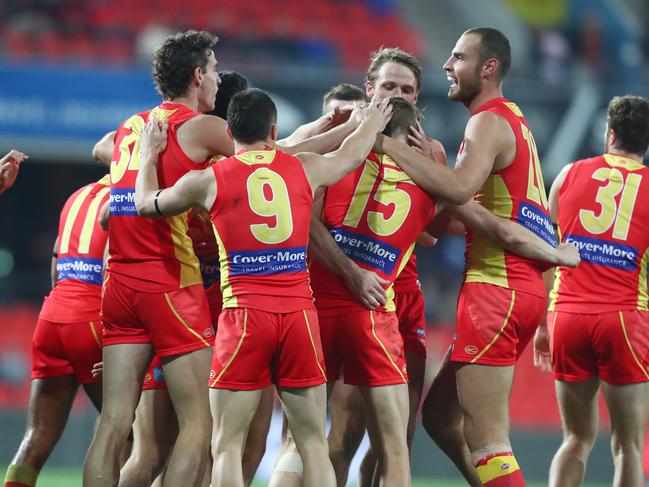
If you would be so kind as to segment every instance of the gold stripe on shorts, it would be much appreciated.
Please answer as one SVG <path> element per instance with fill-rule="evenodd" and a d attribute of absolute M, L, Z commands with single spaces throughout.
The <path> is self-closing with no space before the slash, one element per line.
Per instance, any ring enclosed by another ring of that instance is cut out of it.
<path fill-rule="evenodd" d="M 168 305 L 174 315 L 178 320 L 186 329 L 203 343 L 206 347 L 210 346 L 208 342 L 197 332 L 190 327 L 182 318 L 176 310 L 171 301 L 168 293 L 164 293 L 165 298 Z"/>
<path fill-rule="evenodd" d="M 89 323 L 92 334 L 99 347 L 102 348 L 102 343 L 95 328 L 94 323 L 95 322 L 91 321 Z"/>
<path fill-rule="evenodd" d="M 482 357 L 493 345 L 498 339 L 501 335 L 507 325 L 512 313 L 514 307 L 515 301 L 515 290 L 512 290 L 512 294 L 510 306 L 508 312 L 502 325 L 497 333 L 488 345 L 477 355 L 469 363 L 474 363 Z"/>
<path fill-rule="evenodd" d="M 244 308 L 244 317 L 243 332 L 240 338 L 236 348 L 232 356 L 225 365 L 222 369 L 218 375 L 210 385 L 210 387 L 214 387 L 223 375 L 228 369 L 238 354 L 245 338 L 247 331 L 247 324 L 248 312 L 247 308 Z"/>
<path fill-rule="evenodd" d="M 619 311 L 620 322 L 625 339 L 628 347 L 635 361 L 638 366 L 642 371 L 646 378 L 649 380 L 649 375 L 645 369 L 641 362 L 638 358 L 634 350 L 627 333 L 622 311 Z"/>
<path fill-rule="evenodd" d="M 375 329 L 375 323 L 373 313 L 373 311 L 370 311 L 370 317 L 372 328 L 372 333 L 374 337 L 381 347 L 386 355 L 393 366 L 397 371 L 401 377 L 404 383 L 407 383 L 407 380 L 402 372 L 383 343 L 381 341 L 377 335 Z"/>
<path fill-rule="evenodd" d="M 310 340 L 315 357 L 316 362 L 322 374 L 326 381 L 327 380 L 325 371 L 324 371 L 318 358 L 317 350 L 312 333 L 311 329 L 310 324 L 306 310 L 303 310 L 306 325 Z"/>

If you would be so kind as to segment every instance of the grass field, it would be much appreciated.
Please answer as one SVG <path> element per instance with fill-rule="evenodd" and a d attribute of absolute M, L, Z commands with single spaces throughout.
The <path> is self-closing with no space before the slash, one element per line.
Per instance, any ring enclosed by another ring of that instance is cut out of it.
<path fill-rule="evenodd" d="M 46 468 L 39 478 L 38 487 L 81 487 L 81 469 Z M 433 479 L 418 479 L 413 482 L 413 487 L 463 487 L 467 485 L 464 482 L 455 480 Z M 548 483 L 538 482 L 528 482 L 527 487 L 544 487 Z M 604 487 L 605 484 L 586 483 L 582 487 Z M 1 475 L 0 479 L 4 479 L 6 467 L 0 469 Z M 256 482 L 252 487 L 263 487 L 264 484 Z"/>

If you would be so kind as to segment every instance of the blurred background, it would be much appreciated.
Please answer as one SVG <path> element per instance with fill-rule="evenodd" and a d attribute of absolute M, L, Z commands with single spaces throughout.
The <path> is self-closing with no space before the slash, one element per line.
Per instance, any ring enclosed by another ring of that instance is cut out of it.
<path fill-rule="evenodd" d="M 477 25 L 497 27 L 508 35 L 513 48 L 513 66 L 504 86 L 505 95 L 519 103 L 535 135 L 548 187 L 564 163 L 603 152 L 606 104 L 613 95 L 633 94 L 649 96 L 649 37 L 644 27 L 649 21 L 649 3 L 645 0 L 348 0 L 71 0 L 3 0 L 0 5 L 0 153 L 16 148 L 30 155 L 14 187 L 0 197 L 0 432 L 0 473 L 7 466 L 22 436 L 29 392 L 31 335 L 43 296 L 49 292 L 49 264 L 62 204 L 75 189 L 102 176 L 103 171 L 90 155 L 93 143 L 132 114 L 160 103 L 150 76 L 151 51 L 170 33 L 190 28 L 210 30 L 221 38 L 214 51 L 220 68 L 241 71 L 253 85 L 269 91 L 278 104 L 281 134 L 319 116 L 324 92 L 339 82 L 363 83 L 370 51 L 395 45 L 417 56 L 425 67 L 419 105 L 425 108 L 425 132 L 443 143 L 453 162 L 468 116 L 463 106 L 446 101 L 448 83 L 441 67 L 462 31 Z M 511 402 L 514 449 L 528 479 L 545 482 L 550 460 L 562 437 L 551 376 L 533 369 L 530 349 L 518 365 Z M 456 298 L 462 278 L 464 238 L 445 238 L 434 248 L 418 250 L 420 278 L 425 295 L 428 326 L 429 370 L 431 377 L 452 338 Z M 80 485 L 79 471 L 92 431 L 95 414 L 85 397 L 78 397 L 65 434 L 44 471 L 74 472 L 59 485 Z M 431 479 L 458 479 L 454 469 L 423 431 L 418 431 L 413 457 L 413 475 L 424 485 L 453 485 L 451 480 L 434 483 Z M 601 414 L 601 434 L 591 458 L 586 478 L 593 485 L 609 483 L 612 476 L 606 413 Z M 273 430 L 266 459 L 272 463 L 278 432 Z"/>

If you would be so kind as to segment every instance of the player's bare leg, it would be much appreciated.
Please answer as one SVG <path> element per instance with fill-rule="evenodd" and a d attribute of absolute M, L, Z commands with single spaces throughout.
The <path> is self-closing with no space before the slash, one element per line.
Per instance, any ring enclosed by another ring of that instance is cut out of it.
<path fill-rule="evenodd" d="M 370 435 L 371 444 L 379 459 L 378 464 L 381 486 L 407 485 L 411 483 L 407 442 L 408 402 L 408 393 L 407 384 L 392 385 L 375 387 L 358 387 L 363 397 L 371 426 Z"/>
<path fill-rule="evenodd" d="M 306 487 L 334 487 L 336 483 L 334 470 L 329 459 L 326 435 L 326 386 L 323 384 L 319 386 L 303 388 L 278 388 L 279 394 L 283 404 L 290 429 L 302 462 L 304 471 L 302 485 Z"/>
<path fill-rule="evenodd" d="M 103 404 L 96 433 L 87 454 L 84 466 L 83 483 L 86 487 L 116 485 L 119 478 L 119 459 L 120 451 L 129 434 L 141 392 L 142 382 L 153 355 L 153 347 L 149 344 L 106 345 L 103 350 Z"/>
<path fill-rule="evenodd" d="M 10 469 L 15 473 L 24 472 L 31 472 L 35 479 L 50 455 L 65 427 L 78 386 L 73 374 L 55 377 L 33 379 L 31 383 L 31 390 L 28 408 L 27 424 L 25 434 L 17 452 L 12 460 Z"/>
<path fill-rule="evenodd" d="M 471 453 L 474 466 L 484 462 L 501 464 L 500 468 L 509 470 L 513 481 L 512 485 L 524 485 L 522 473 L 518 467 L 510 461 L 504 461 L 505 457 L 510 460 L 513 454 L 509 440 L 509 401 L 514 371 L 514 366 L 497 367 L 474 364 L 459 364 L 456 369 L 456 378 L 458 398 L 464 414 L 464 435 Z M 483 484 L 489 480 L 483 480 Z"/>
<path fill-rule="evenodd" d="M 134 438 L 133 449 L 130 456 L 120 472 L 119 487 L 133 487 L 151 484 L 161 473 L 171 452 L 177 435 L 178 429 L 175 413 L 166 389 L 154 389 L 143 391 L 137 408 L 133 431 Z"/>
<path fill-rule="evenodd" d="M 199 485 L 209 467 L 209 459 L 212 419 L 210 413 L 207 383 L 208 384 L 212 351 L 211 347 L 172 357 L 161 357 L 169 395 L 175 411 L 178 422 L 178 433 L 174 447 L 168 462 L 164 478 L 164 485 L 174 486 L 181 485 Z"/>
<path fill-rule="evenodd" d="M 564 438 L 562 444 L 552 460 L 550 471 L 549 487 L 563 487 L 578 486 L 582 483 L 589 455 L 591 451 L 596 437 L 598 426 L 598 404 L 599 380 L 597 376 L 581 382 L 574 382 L 555 381 L 557 398 L 561 414 Z"/>
<path fill-rule="evenodd" d="M 303 469 L 303 465 L 289 429 L 285 413 L 283 417 L 281 443 L 268 487 L 301 487 L 302 483 Z"/>
<path fill-rule="evenodd" d="M 242 462 L 244 485 L 249 486 L 252 481 L 266 450 L 266 442 L 269 430 L 273 410 L 274 396 L 274 390 L 273 385 L 262 389 L 261 396 L 258 407 L 252 419 L 243 451 Z"/>
<path fill-rule="evenodd" d="M 259 404 L 262 393 L 262 389 L 247 391 L 236 391 L 224 389 L 209 389 L 210 408 L 213 418 L 213 429 L 212 454 L 213 460 L 212 487 L 226 486 L 231 487 L 244 487 L 244 482 L 242 467 L 242 456 L 245 442 L 251 422 Z"/>
<path fill-rule="evenodd" d="M 348 478 L 349 468 L 356 452 L 364 436 L 367 424 L 367 417 L 363 399 L 357 387 L 346 384 L 339 380 L 333 389 L 329 401 L 329 408 L 331 425 L 328 437 L 329 456 L 336 475 L 337 486 L 344 487 Z"/>
<path fill-rule="evenodd" d="M 640 487 L 644 486 L 644 480 L 642 464 L 643 436 L 649 414 L 649 383 L 645 382 L 641 383 L 622 385 L 614 385 L 602 381 L 603 391 L 611 419 L 611 446 L 615 468 L 615 474 L 613 483 L 614 487 Z"/>
<path fill-rule="evenodd" d="M 416 425 L 417 415 L 422 394 L 425 371 L 426 359 L 421 355 L 414 353 L 406 352 L 405 354 L 408 371 L 409 414 L 407 432 L 407 442 L 410 456 Z M 359 487 L 372 487 L 375 476 L 377 462 L 377 458 L 371 446 L 362 461 L 359 473 Z"/>
<path fill-rule="evenodd" d="M 467 482 L 473 487 L 480 487 L 481 483 L 471 459 L 470 451 L 464 437 L 464 415 L 458 399 L 455 367 L 448 363 L 448 354 L 442 364 L 427 394 L 422 407 L 422 422 L 425 429 L 437 445 L 450 459 L 456 466 Z"/>

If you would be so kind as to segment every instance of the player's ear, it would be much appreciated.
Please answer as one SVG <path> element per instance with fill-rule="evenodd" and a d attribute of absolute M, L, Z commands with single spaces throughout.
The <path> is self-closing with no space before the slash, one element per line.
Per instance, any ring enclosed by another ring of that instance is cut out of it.
<path fill-rule="evenodd" d="M 499 62 L 496 58 L 491 58 L 486 60 L 483 66 L 482 72 L 485 77 L 491 77 L 496 75 L 499 68 Z"/>
<path fill-rule="evenodd" d="M 196 81 L 199 86 L 202 82 L 204 75 L 203 69 L 201 67 L 197 66 L 196 68 L 195 66 L 193 73 L 193 77 Z"/>
<path fill-rule="evenodd" d="M 226 132 L 228 136 L 231 140 L 234 140 L 231 130 L 229 126 L 230 125 L 226 125 Z"/>
<path fill-rule="evenodd" d="M 271 125 L 270 134 L 271 140 L 276 141 L 277 139 L 278 128 L 276 123 Z"/>
<path fill-rule="evenodd" d="M 375 92 L 373 84 L 368 80 L 366 80 L 365 83 L 365 88 L 366 94 L 370 99 L 374 96 L 374 92 Z"/>

